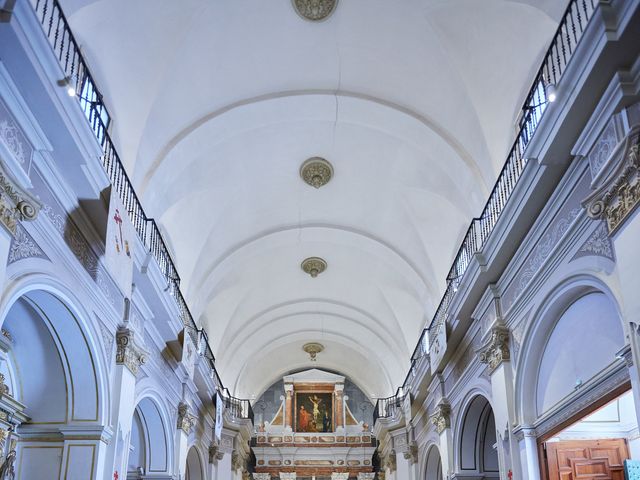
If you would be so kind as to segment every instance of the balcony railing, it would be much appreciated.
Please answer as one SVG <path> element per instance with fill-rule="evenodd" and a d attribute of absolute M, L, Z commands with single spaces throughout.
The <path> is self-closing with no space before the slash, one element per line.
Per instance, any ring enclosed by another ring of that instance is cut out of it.
<path fill-rule="evenodd" d="M 408 384 L 415 369 L 417 361 L 429 352 L 429 347 L 440 331 L 445 325 L 450 304 L 473 257 L 483 249 L 506 206 L 527 164 L 526 149 L 535 133 L 548 104 L 559 89 L 561 79 L 596 7 L 594 0 L 571 0 L 556 31 L 523 105 L 518 133 L 496 182 L 480 216 L 473 219 L 460 246 L 446 279 L 447 285 L 443 296 L 428 326 L 423 331 L 411 358 L 411 367 L 401 389 L 405 395 L 408 391 Z M 379 399 L 378 404 L 383 412 L 390 399 Z"/>
<path fill-rule="evenodd" d="M 403 388 L 399 388 L 395 395 L 386 398 L 378 399 L 373 414 L 374 425 L 379 418 L 391 418 L 398 412 L 402 410 L 402 406 L 406 396 L 406 394 Z"/>
<path fill-rule="evenodd" d="M 32 2 L 37 17 L 66 76 L 65 81 L 67 88 L 73 88 L 90 125 L 103 150 L 102 161 L 103 167 L 129 215 L 134 228 L 141 241 L 153 257 L 167 282 L 168 290 L 175 300 L 185 329 L 199 349 L 200 354 L 207 360 L 211 376 L 218 390 L 224 392 L 225 403 L 235 418 L 247 418 L 253 420 L 253 413 L 249 401 L 234 398 L 223 385 L 215 366 L 215 358 L 211 349 L 206 332 L 198 327 L 180 290 L 180 279 L 175 265 L 155 220 L 147 216 L 128 176 L 108 132 L 110 117 L 98 88 L 93 79 L 63 12 L 57 0 L 33 0 Z"/>
<path fill-rule="evenodd" d="M 249 419 L 253 424 L 254 420 L 254 413 L 249 400 L 236 398 L 230 395 L 229 391 L 225 388 L 220 392 L 225 406 L 225 410 L 230 412 L 234 419 Z"/>

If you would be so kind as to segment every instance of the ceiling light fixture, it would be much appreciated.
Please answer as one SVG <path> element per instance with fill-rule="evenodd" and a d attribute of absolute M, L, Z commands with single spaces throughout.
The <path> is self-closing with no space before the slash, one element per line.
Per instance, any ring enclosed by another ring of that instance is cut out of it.
<path fill-rule="evenodd" d="M 300 176 L 307 184 L 317 189 L 327 184 L 333 176 L 333 167 L 326 159 L 319 157 L 312 157 L 305 161 L 300 168 Z"/>
<path fill-rule="evenodd" d="M 324 350 L 324 346 L 322 344 L 315 342 L 310 342 L 305 344 L 304 344 L 302 348 L 305 352 L 309 354 L 310 359 L 313 363 L 317 361 L 316 357 L 318 353 L 322 352 Z"/>
<path fill-rule="evenodd" d="M 302 270 L 313 278 L 315 278 L 320 274 L 325 271 L 327 267 L 327 263 L 324 259 L 317 257 L 310 257 L 302 261 L 301 266 Z"/>
<path fill-rule="evenodd" d="M 72 97 L 76 96 L 77 92 L 73 82 L 73 78 L 69 76 L 67 76 L 62 80 L 58 82 L 59 85 L 65 88 L 66 92 L 68 96 Z"/>
<path fill-rule="evenodd" d="M 557 97 L 557 92 L 555 84 L 551 83 L 550 83 L 545 86 L 546 95 L 548 102 L 552 103 L 556 101 Z"/>

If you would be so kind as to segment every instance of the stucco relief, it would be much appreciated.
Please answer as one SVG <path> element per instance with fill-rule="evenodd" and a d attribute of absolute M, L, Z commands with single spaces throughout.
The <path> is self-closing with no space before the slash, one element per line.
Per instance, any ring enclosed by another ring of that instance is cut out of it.
<path fill-rule="evenodd" d="M 40 258 L 50 260 L 37 243 L 25 229 L 24 227 L 18 224 L 16 228 L 16 232 L 11 242 L 7 263 L 9 265 L 23 259 L 30 258 Z"/>
<path fill-rule="evenodd" d="M 4 103 L 0 100 L 0 138 L 3 142 L 8 150 L 18 162 L 21 165 L 26 169 L 33 152 L 33 148 L 21 129 L 16 122 Z"/>
<path fill-rule="evenodd" d="M 606 258 L 612 261 L 615 261 L 614 247 L 608 233 L 606 222 L 600 222 L 597 228 L 581 246 L 571 260 L 572 261 L 585 256 L 597 256 Z"/>
<path fill-rule="evenodd" d="M 590 152 L 587 157 L 589 162 L 592 178 L 595 178 L 613 152 L 618 142 L 618 137 L 616 133 L 615 125 L 612 118 L 602 134 Z"/>

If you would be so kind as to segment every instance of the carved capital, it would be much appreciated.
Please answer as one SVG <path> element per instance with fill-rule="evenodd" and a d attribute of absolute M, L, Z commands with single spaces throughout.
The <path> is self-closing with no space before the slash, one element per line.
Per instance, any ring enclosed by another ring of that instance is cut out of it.
<path fill-rule="evenodd" d="M 395 451 L 392 451 L 387 455 L 382 458 L 382 468 L 385 469 L 389 470 L 391 472 L 395 472 L 397 468 L 397 460 Z"/>
<path fill-rule="evenodd" d="M 613 155 L 613 159 L 603 169 L 606 174 L 604 180 L 600 181 L 595 191 L 581 203 L 591 218 L 606 220 L 609 235 L 613 234 L 631 214 L 640 203 L 640 127 L 635 127 L 626 137 L 623 148 Z"/>
<path fill-rule="evenodd" d="M 503 326 L 494 326 L 491 331 L 491 336 L 489 342 L 477 352 L 480 362 L 488 364 L 491 372 L 493 371 L 504 362 L 510 360 L 509 339 L 509 329 Z"/>
<path fill-rule="evenodd" d="M 434 412 L 430 417 L 431 420 L 438 434 L 441 434 L 445 429 L 450 427 L 450 420 L 451 408 L 449 404 L 444 402 L 437 405 Z"/>
<path fill-rule="evenodd" d="M 121 328 L 116 333 L 117 352 L 116 353 L 116 364 L 123 365 L 127 367 L 134 375 L 137 375 L 140 366 L 146 363 L 146 353 L 134 342 L 134 332 L 125 328 Z"/>
<path fill-rule="evenodd" d="M 16 236 L 17 227 L 17 223 L 24 220 L 31 221 L 35 220 L 42 205 L 35 198 L 24 189 L 20 187 L 16 181 L 7 172 L 0 161 L 0 222 L 12 235 Z"/>
<path fill-rule="evenodd" d="M 209 447 L 208 451 L 209 455 L 209 460 L 208 460 L 210 464 L 214 463 L 219 460 L 221 460 L 222 459 L 217 457 L 221 454 L 224 455 L 222 452 L 220 452 L 217 444 L 211 444 Z"/>
<path fill-rule="evenodd" d="M 188 435 L 190 434 L 197 421 L 196 417 L 189 413 L 189 407 L 187 403 L 181 402 L 178 407 L 178 411 L 177 428 L 180 429 Z"/>
<path fill-rule="evenodd" d="M 232 454 L 232 469 L 235 471 L 242 470 L 246 468 L 246 464 L 245 460 L 239 452 L 235 451 Z"/>
<path fill-rule="evenodd" d="M 412 465 L 418 462 L 418 446 L 416 442 L 411 442 L 407 445 L 407 449 L 403 452 L 404 459 L 409 461 Z"/>

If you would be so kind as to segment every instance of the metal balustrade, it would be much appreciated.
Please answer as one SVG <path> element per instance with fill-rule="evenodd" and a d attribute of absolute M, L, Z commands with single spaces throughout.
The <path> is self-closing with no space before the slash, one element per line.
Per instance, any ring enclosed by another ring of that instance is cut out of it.
<path fill-rule="evenodd" d="M 395 395 L 385 398 L 377 400 L 373 415 L 374 424 L 381 418 L 392 418 L 397 412 L 402 410 L 402 406 L 406 395 L 403 388 L 399 388 Z"/>
<path fill-rule="evenodd" d="M 198 327 L 180 290 L 180 277 L 155 220 L 147 216 L 137 195 L 108 132 L 110 117 L 99 90 L 82 55 L 58 0 L 31 0 L 36 15 L 65 75 L 65 79 L 59 83 L 73 90 L 102 149 L 103 153 L 101 160 L 112 186 L 118 194 L 137 234 L 143 244 L 155 260 L 167 283 L 168 291 L 176 301 L 185 330 L 198 347 L 201 355 L 206 358 L 217 389 L 225 392 L 225 399 L 234 417 L 253 420 L 253 413 L 249 401 L 235 398 L 224 387 L 215 366 L 215 358 L 209 344 L 206 332 Z"/>
<path fill-rule="evenodd" d="M 550 96 L 555 94 L 564 72 L 592 16 L 596 6 L 595 0 L 571 0 L 562 18 L 522 107 L 522 115 L 519 122 L 519 130 L 502 169 L 480 216 L 473 219 L 460 246 L 447 277 L 447 285 L 443 296 L 427 328 L 423 331 L 411 358 L 411 366 L 401 388 L 405 395 L 409 388 L 409 383 L 418 361 L 429 352 L 429 347 L 437 336 L 441 328 L 445 328 L 449 306 L 474 256 L 483 249 L 507 204 L 527 164 L 527 159 L 524 155 L 527 147 L 534 135 L 550 100 Z M 379 404 L 385 412 L 390 399 L 396 396 L 378 400 L 376 412 Z"/>

